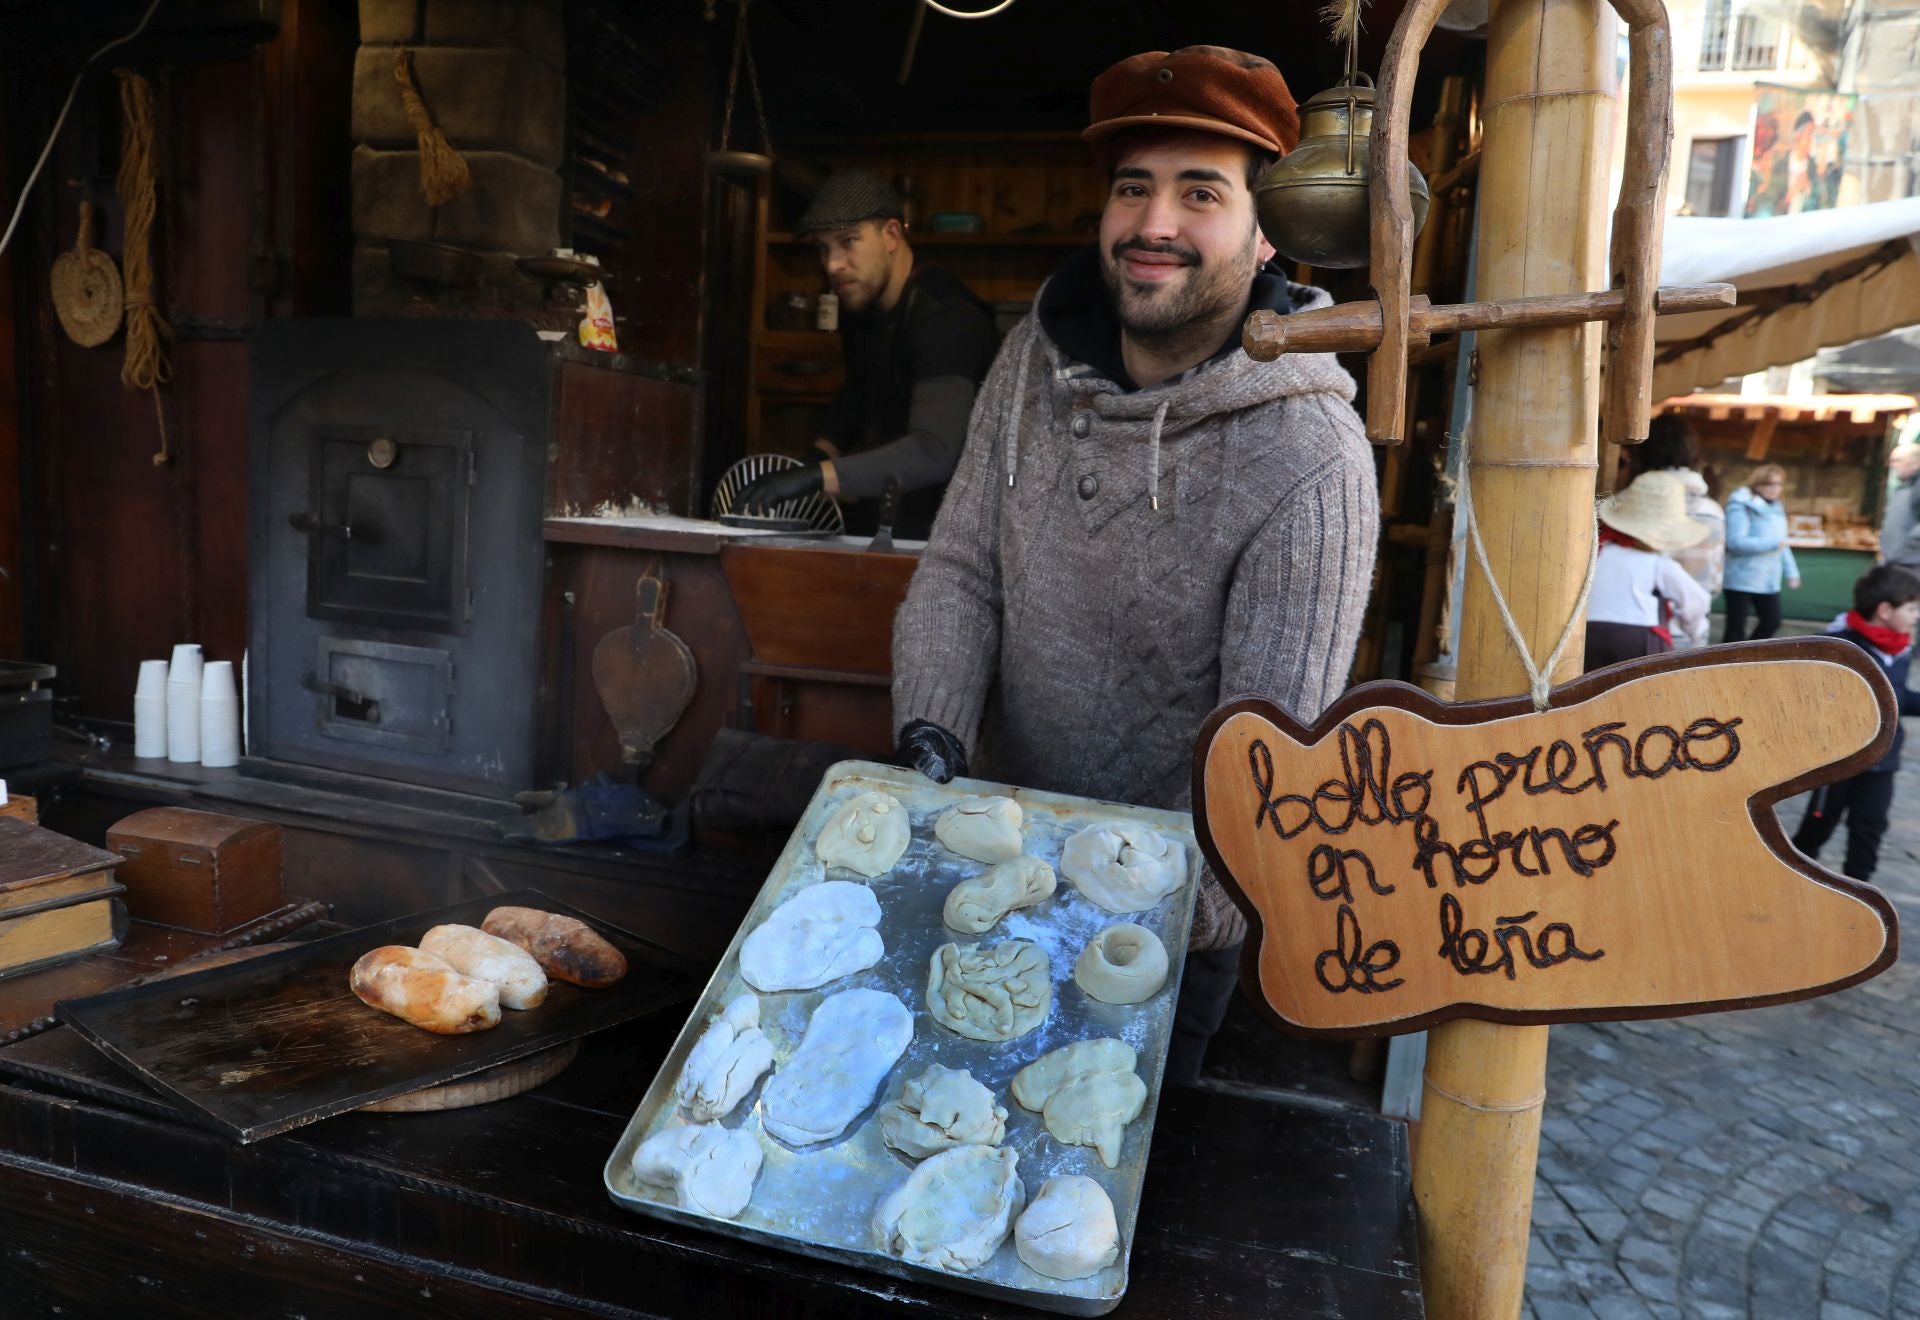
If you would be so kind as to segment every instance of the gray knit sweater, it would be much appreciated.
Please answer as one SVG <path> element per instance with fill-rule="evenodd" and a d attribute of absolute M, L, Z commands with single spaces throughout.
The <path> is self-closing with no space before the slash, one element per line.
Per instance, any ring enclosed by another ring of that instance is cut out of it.
<path fill-rule="evenodd" d="M 1373 458 L 1351 403 L 1355 384 L 1331 355 L 1292 355 L 1264 365 L 1236 352 L 1163 386 L 1131 392 L 1066 358 L 1031 316 L 1010 334 L 977 398 L 961 460 L 894 627 L 894 728 L 922 718 L 950 730 L 968 746 L 973 773 L 1018 785 L 1133 804 L 1186 810 L 1190 805 L 1192 756 L 1199 725 L 1219 702 L 1259 693 L 1310 721 L 1344 688 L 1369 589 L 1379 534 Z M 1196 913 L 1192 948 L 1226 947 L 1244 936 L 1244 922 L 1209 874 Z M 1301 290 L 1315 307 L 1331 301 L 1321 292 Z"/>

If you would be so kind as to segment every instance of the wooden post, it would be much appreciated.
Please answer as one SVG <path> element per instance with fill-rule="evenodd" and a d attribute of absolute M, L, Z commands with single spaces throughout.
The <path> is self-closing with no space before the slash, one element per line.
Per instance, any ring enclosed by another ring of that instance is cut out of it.
<path fill-rule="evenodd" d="M 1485 300 L 1606 288 L 1608 146 L 1615 101 L 1615 20 L 1604 0 L 1494 0 L 1489 26 L 1480 194 L 1478 297 Z M 1478 335 L 1479 362 L 1468 478 L 1491 569 L 1536 662 L 1544 663 L 1576 604 L 1592 542 L 1602 326 L 1592 323 L 1570 327 L 1491 330 Z M 1421 1214 L 1421 1252 L 1428 1313 L 1436 1320 L 1505 1320 L 1521 1310 L 1547 1053 L 1547 1028 L 1459 1020 L 1430 1032 L 1415 1191 Z M 1527 680 L 1481 571 L 1468 568 L 1457 695 L 1462 701 L 1524 691 Z M 1582 660 L 1578 634 L 1554 680 L 1578 675 Z"/>

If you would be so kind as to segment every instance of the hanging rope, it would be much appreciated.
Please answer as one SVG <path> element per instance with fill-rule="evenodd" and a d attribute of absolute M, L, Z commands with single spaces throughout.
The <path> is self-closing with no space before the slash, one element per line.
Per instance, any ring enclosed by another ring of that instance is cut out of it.
<path fill-rule="evenodd" d="M 762 153 L 771 156 L 773 151 L 748 32 L 748 11 L 751 0 L 741 0 L 738 10 L 723 117 L 721 151 L 729 150 L 731 125 L 734 112 L 740 70 L 743 62 L 747 70 L 750 94 L 753 100 L 759 129 Z"/>
<path fill-rule="evenodd" d="M 452 201 L 471 189 L 472 179 L 468 164 L 435 124 L 422 98 L 414 75 L 410 50 L 403 48 L 396 55 L 395 74 L 408 123 L 416 133 L 420 155 L 420 180 L 422 193 L 429 206 L 436 207 Z"/>
<path fill-rule="evenodd" d="M 116 69 L 123 115 L 122 154 L 115 185 L 123 211 L 123 248 L 126 351 L 120 378 L 128 388 L 151 392 L 155 406 L 160 446 L 152 461 L 157 467 L 171 461 L 159 388 L 172 374 L 165 347 L 173 332 L 154 301 L 150 238 L 157 206 L 154 155 L 153 87 L 144 76 L 126 69 Z"/>
<path fill-rule="evenodd" d="M 1597 516 L 1593 520 L 1593 537 L 1585 576 L 1562 633 L 1544 666 L 1537 666 L 1501 588 L 1493 573 L 1472 506 L 1472 475 L 1466 437 L 1459 439 L 1461 476 L 1458 486 L 1458 516 L 1463 520 L 1476 561 L 1486 581 L 1509 642 L 1520 659 L 1529 681 L 1529 696 L 1537 713 L 1548 709 L 1553 676 L 1558 669 L 1587 605 L 1597 568 L 1599 548 Z"/>

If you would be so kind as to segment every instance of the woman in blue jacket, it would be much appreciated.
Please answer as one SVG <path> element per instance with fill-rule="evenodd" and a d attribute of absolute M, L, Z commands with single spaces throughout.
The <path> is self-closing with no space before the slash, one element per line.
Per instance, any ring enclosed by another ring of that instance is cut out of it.
<path fill-rule="evenodd" d="M 1773 637 L 1781 622 L 1780 595 L 1783 579 L 1789 588 L 1801 586 L 1797 565 L 1787 542 L 1787 514 L 1781 501 L 1786 471 L 1777 464 L 1766 464 L 1754 470 L 1747 486 L 1734 491 L 1726 503 L 1726 556 L 1723 588 L 1726 605 L 1726 621 L 1723 640 L 1729 642 Z M 1750 613 L 1758 619 L 1751 633 L 1746 630 Z"/>

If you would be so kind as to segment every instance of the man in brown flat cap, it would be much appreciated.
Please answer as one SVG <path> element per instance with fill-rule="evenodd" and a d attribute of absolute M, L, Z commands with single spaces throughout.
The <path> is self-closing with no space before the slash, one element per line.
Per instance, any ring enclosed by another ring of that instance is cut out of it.
<path fill-rule="evenodd" d="M 894 629 L 894 721 L 903 760 L 939 782 L 969 772 L 1023 786 L 1163 808 L 1189 809 L 1193 745 L 1201 722 L 1220 701 L 1259 693 L 1311 722 L 1345 685 L 1368 594 L 1379 527 L 1374 464 L 1352 401 L 1355 384 L 1331 355 L 1289 355 L 1262 365 L 1239 351 L 1240 324 L 1254 306 L 1286 313 L 1330 304 L 1324 292 L 1289 283 L 1256 225 L 1253 186 L 1261 170 L 1298 141 L 1296 106 L 1279 72 L 1266 60 L 1216 46 L 1124 59 L 1093 82 L 1088 140 L 1111 181 L 1096 248 L 1073 254 L 1041 291 L 1032 314 L 1008 336 L 976 400 L 962 458 Z M 1210 874 L 1201 883 L 1167 1077 L 1192 1082 L 1231 997 L 1245 921 Z"/>

